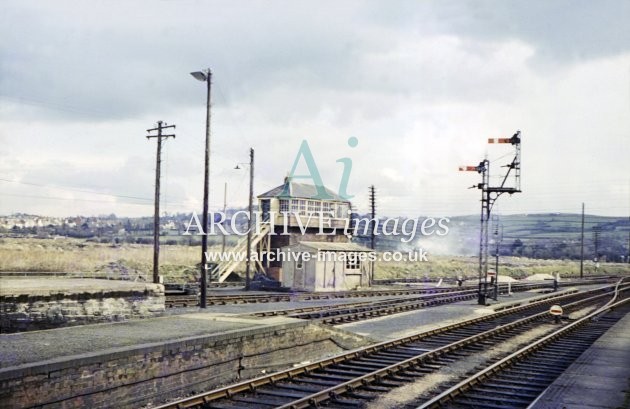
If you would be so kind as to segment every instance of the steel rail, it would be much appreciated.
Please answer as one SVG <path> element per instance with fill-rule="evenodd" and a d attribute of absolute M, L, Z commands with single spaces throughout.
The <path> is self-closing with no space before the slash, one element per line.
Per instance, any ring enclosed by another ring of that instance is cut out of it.
<path fill-rule="evenodd" d="M 441 288 L 419 289 L 395 289 L 387 290 L 355 291 L 308 293 L 278 293 L 256 294 L 236 294 L 212 295 L 207 297 L 207 301 L 212 304 L 241 304 L 256 302 L 303 301 L 367 297 L 388 296 L 394 296 L 420 294 L 445 293 L 461 290 L 460 288 Z M 176 302 L 180 301 L 191 302 L 197 302 L 199 298 L 195 296 L 169 295 L 166 302 Z"/>
<path fill-rule="evenodd" d="M 333 325 L 378 317 L 386 315 L 390 315 L 407 311 L 419 309 L 423 307 L 439 305 L 471 299 L 477 296 L 476 290 L 470 293 L 454 295 L 435 296 L 430 298 L 413 301 L 397 303 L 393 305 L 381 305 L 350 308 L 348 312 L 336 313 L 344 310 L 342 309 L 335 311 L 325 311 L 319 314 L 312 313 L 300 314 L 297 316 L 290 315 L 290 317 L 308 319 L 314 322 Z M 320 317 L 314 316 L 315 315 L 320 315 Z"/>
<path fill-rule="evenodd" d="M 426 282 L 421 278 L 400 278 L 398 279 L 374 279 L 371 283 L 378 285 L 383 285 L 406 284 L 413 284 Z M 577 277 L 565 277 L 564 280 L 579 280 L 583 281 L 588 280 L 616 279 L 620 279 L 620 275 L 603 275 L 597 276 L 585 277 L 581 279 Z"/>
<path fill-rule="evenodd" d="M 389 306 L 396 304 L 410 303 L 416 301 L 427 301 L 442 297 L 461 297 L 470 294 L 476 294 L 478 290 L 465 290 L 461 291 L 444 293 L 428 294 L 413 297 L 403 298 L 391 298 L 374 301 L 364 301 L 352 303 L 315 306 L 309 307 L 300 307 L 291 309 L 266 311 L 256 312 L 249 314 L 261 317 L 274 316 L 279 315 L 305 319 L 316 318 L 321 318 L 316 313 L 320 312 L 332 314 L 337 310 L 341 312 L 348 309 L 360 307 L 368 307 Z"/>
<path fill-rule="evenodd" d="M 288 315 L 289 317 L 305 319 L 325 319 L 327 316 L 338 317 L 345 315 L 349 315 L 377 310 L 404 310 L 413 309 L 410 307 L 424 306 L 439 303 L 459 301 L 469 299 L 476 296 L 478 290 L 467 290 L 453 293 L 431 294 L 417 297 L 389 299 L 377 301 L 368 302 L 362 305 L 358 305 L 354 306 L 341 304 L 322 311 L 302 312 L 292 313 Z"/>

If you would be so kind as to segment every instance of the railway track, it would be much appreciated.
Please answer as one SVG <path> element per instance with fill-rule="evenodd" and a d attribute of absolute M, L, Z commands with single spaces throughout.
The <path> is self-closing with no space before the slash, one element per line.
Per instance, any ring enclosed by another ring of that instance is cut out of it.
<path fill-rule="evenodd" d="M 259 316 L 278 315 L 280 314 L 293 318 L 306 319 L 323 324 L 336 325 L 379 317 L 414 310 L 477 298 L 477 290 L 465 290 L 452 293 L 438 294 L 431 294 L 418 297 L 406 298 L 398 298 L 359 303 L 329 306 L 311 307 L 257 313 L 253 314 Z"/>
<path fill-rule="evenodd" d="M 404 289 L 358 291 L 314 293 L 277 293 L 263 294 L 213 295 L 207 297 L 207 305 L 247 304 L 254 303 L 266 303 L 300 301 L 309 301 L 324 300 L 392 296 L 407 296 L 418 295 L 435 297 L 447 294 L 455 295 L 476 293 L 477 290 L 470 287 L 450 287 L 452 288 Z M 167 308 L 197 306 L 199 297 L 194 296 L 167 296 L 166 301 Z M 291 313 L 305 312 L 312 312 L 340 306 L 321 306 L 307 307 L 285 310 L 273 310 L 255 314 L 263 316 L 287 315 Z M 513 291 L 523 291 L 550 287 L 550 284 L 523 284 L 512 288 Z M 370 305 L 375 301 L 367 301 L 344 305 L 348 306 Z M 500 291 L 504 294 L 507 290 L 507 286 L 501 286 Z M 402 299 L 390 299 L 389 302 Z"/>
<path fill-rule="evenodd" d="M 469 290 L 476 290 L 477 286 L 462 286 L 464 287 L 428 288 L 406 288 L 354 291 L 309 293 L 277 293 L 255 294 L 220 294 L 207 296 L 207 305 L 217 305 L 284 302 L 341 299 L 375 297 L 454 293 Z M 187 295 L 166 295 L 166 308 L 193 307 L 198 305 L 198 297 Z M 511 290 L 515 292 L 534 289 L 551 288 L 553 283 L 539 283 L 516 283 L 511 286 Z M 609 279 L 562 282 L 566 286 L 602 284 L 609 283 Z M 503 284 L 499 286 L 500 291 L 506 292 L 507 285 Z"/>
<path fill-rule="evenodd" d="M 610 300 L 610 287 L 559 296 L 551 296 L 544 300 L 525 304 L 487 316 L 473 319 L 434 330 L 362 348 L 334 357 L 233 385 L 160 406 L 161 409 L 172 408 L 212 408 L 219 409 L 252 408 L 302 408 L 323 405 L 337 407 L 359 407 L 381 394 L 440 369 L 493 343 L 513 337 L 549 320 L 548 307 L 555 303 L 561 303 L 567 312 L 594 305 L 599 306 Z M 629 285 L 619 290 L 629 291 Z"/>
<path fill-rule="evenodd" d="M 352 321 L 359 319 L 363 316 L 390 314 L 394 312 L 400 312 L 425 306 L 440 304 L 446 302 L 452 302 L 474 298 L 477 294 L 476 290 L 464 290 L 460 291 L 432 294 L 428 294 L 415 297 L 395 298 L 376 301 L 366 301 L 354 303 L 306 307 L 282 310 L 274 310 L 258 312 L 251 314 L 252 315 L 263 317 L 280 315 L 295 318 L 315 320 L 324 323 L 335 323 Z"/>
<path fill-rule="evenodd" d="M 603 307 L 572 323 L 519 350 L 449 388 L 433 398 L 423 403 L 418 409 L 445 408 L 459 409 L 464 408 L 527 408 L 543 393 L 546 388 L 601 336 L 628 313 L 630 313 L 630 296 L 626 293 L 618 295 Z"/>
<path fill-rule="evenodd" d="M 454 292 L 461 291 L 467 287 L 451 287 L 441 288 L 431 287 L 433 288 L 393 289 L 354 291 L 327 292 L 307 293 L 290 293 L 286 292 L 280 293 L 250 294 L 237 294 L 211 295 L 207 297 L 208 305 L 243 304 L 252 303 L 264 303 L 281 302 L 322 300 L 377 297 L 384 296 L 399 296 L 419 294 L 432 294 Z M 179 306 L 178 303 L 185 303 L 189 306 L 195 306 L 198 302 L 198 296 L 190 296 L 174 295 L 172 296 L 167 296 L 167 306 Z"/>
<path fill-rule="evenodd" d="M 416 289 L 399 289 L 356 291 L 332 292 L 308 293 L 277 293 L 255 294 L 237 294 L 211 295 L 207 297 L 207 305 L 213 305 L 285 302 L 357 298 L 388 296 L 400 296 L 418 294 L 426 294 L 456 292 L 461 290 L 461 288 L 434 288 L 424 289 L 418 288 Z M 196 306 L 198 303 L 198 296 L 167 296 L 166 301 L 167 308 Z"/>

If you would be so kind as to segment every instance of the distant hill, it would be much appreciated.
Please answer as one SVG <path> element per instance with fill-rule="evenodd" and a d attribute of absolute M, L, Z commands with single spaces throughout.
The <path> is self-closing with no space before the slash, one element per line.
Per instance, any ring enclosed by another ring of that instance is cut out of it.
<path fill-rule="evenodd" d="M 495 234 L 498 228 L 499 236 L 499 254 L 503 255 L 550 259 L 580 259 L 581 214 L 557 213 L 546 213 L 544 214 L 527 214 L 505 215 L 492 218 L 490 227 L 491 255 L 496 251 Z M 585 215 L 584 238 L 584 259 L 621 262 L 628 261 L 630 234 L 630 222 L 628 218 Z M 480 227 L 479 215 L 450 217 L 449 234 L 444 237 L 420 237 L 415 244 L 442 254 L 473 255 L 478 254 Z M 392 237 L 386 238 L 381 236 L 376 243 L 385 248 L 400 247 L 400 240 Z"/>

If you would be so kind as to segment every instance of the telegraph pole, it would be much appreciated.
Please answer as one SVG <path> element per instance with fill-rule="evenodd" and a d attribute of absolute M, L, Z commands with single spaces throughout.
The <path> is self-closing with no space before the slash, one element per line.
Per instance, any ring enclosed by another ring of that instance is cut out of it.
<path fill-rule="evenodd" d="M 246 291 L 250 290 L 250 282 L 251 260 L 251 252 L 253 212 L 253 194 L 254 172 L 254 149 L 250 147 L 250 174 L 249 197 L 249 207 L 248 229 L 247 238 L 246 273 L 246 282 L 245 289 Z"/>
<path fill-rule="evenodd" d="M 495 274 L 494 287 L 493 292 L 494 290 L 494 296 L 493 298 L 496 302 L 498 299 L 498 290 L 499 268 L 499 263 L 500 243 L 502 239 L 503 231 L 499 221 L 498 216 L 493 219 L 496 224 L 494 231 L 496 248 L 495 249 Z M 501 229 L 501 236 L 500 233 L 500 227 Z"/>
<path fill-rule="evenodd" d="M 580 279 L 584 278 L 584 202 L 582 202 L 582 234 L 580 240 Z"/>
<path fill-rule="evenodd" d="M 371 185 L 369 189 L 370 194 L 369 195 L 370 206 L 371 218 L 373 221 L 374 225 L 370 233 L 370 248 L 375 251 L 375 230 L 379 224 L 376 221 L 376 194 L 374 185 Z"/>
<path fill-rule="evenodd" d="M 376 220 L 376 194 L 374 185 L 371 185 L 369 189 L 370 194 L 369 195 L 371 219 L 374 224 L 373 228 L 371 230 L 370 235 L 370 246 L 372 250 L 375 250 L 375 229 L 377 228 L 378 224 Z M 374 279 L 374 274 L 375 264 L 373 260 L 371 263 L 371 277 L 368 278 L 370 286 Z"/>
<path fill-rule="evenodd" d="M 598 263 L 599 261 L 599 249 L 600 239 L 601 227 L 596 225 L 592 228 L 593 232 L 594 250 L 595 262 Z"/>
<path fill-rule="evenodd" d="M 156 170 L 155 183 L 154 216 L 154 243 L 153 266 L 153 282 L 157 284 L 160 281 L 159 276 L 159 240 L 160 218 L 159 214 L 160 194 L 161 161 L 162 140 L 171 137 L 175 138 L 175 134 L 164 135 L 162 131 L 169 128 L 175 128 L 175 125 L 168 125 L 162 121 L 158 121 L 156 128 L 149 129 L 146 131 L 150 134 L 145 137 L 148 139 L 153 138 L 157 138 Z M 152 135 L 149 133 L 157 131 L 157 135 Z"/>
<path fill-rule="evenodd" d="M 224 217 L 228 217 L 226 216 L 227 198 L 227 182 L 225 182 L 224 185 L 224 194 L 223 213 Z M 226 241 L 226 235 L 222 233 L 222 253 L 225 253 Z"/>

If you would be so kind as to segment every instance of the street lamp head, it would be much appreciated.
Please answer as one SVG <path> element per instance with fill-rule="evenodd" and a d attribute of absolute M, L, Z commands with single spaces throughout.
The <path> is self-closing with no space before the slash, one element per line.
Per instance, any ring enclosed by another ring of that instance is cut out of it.
<path fill-rule="evenodd" d="M 207 81 L 207 77 L 208 78 L 206 74 L 200 71 L 196 71 L 198 72 L 192 72 L 191 75 L 196 79 L 203 82 Z"/>

